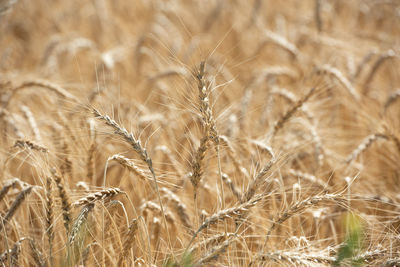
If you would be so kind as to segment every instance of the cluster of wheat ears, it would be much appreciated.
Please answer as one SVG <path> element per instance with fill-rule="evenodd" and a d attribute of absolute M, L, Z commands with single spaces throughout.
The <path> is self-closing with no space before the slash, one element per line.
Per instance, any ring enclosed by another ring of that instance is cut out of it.
<path fill-rule="evenodd" d="M 245 1 L 213 0 L 198 1 L 178 0 L 96 0 L 90 1 L 0 0 L 0 265 L 5 266 L 350 266 L 400 266 L 400 2 L 395 0 L 292 0 L 284 1 L 262 0 Z"/>

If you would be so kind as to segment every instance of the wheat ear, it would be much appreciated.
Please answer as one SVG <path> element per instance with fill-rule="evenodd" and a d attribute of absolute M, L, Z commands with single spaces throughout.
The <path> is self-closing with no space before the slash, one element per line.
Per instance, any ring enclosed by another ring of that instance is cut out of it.
<path fill-rule="evenodd" d="M 259 187 L 262 183 L 272 167 L 275 163 L 276 162 L 275 158 L 272 158 L 256 176 L 250 183 L 246 192 L 242 195 L 241 200 L 242 203 L 249 201 L 254 195 Z"/>
<path fill-rule="evenodd" d="M 73 203 L 73 206 L 77 207 L 78 206 L 83 206 L 91 204 L 101 200 L 105 200 L 110 198 L 116 195 L 123 193 L 119 188 L 108 188 L 92 194 L 90 194 L 78 200 Z"/>
<path fill-rule="evenodd" d="M 94 207 L 94 203 L 89 203 L 85 205 L 84 205 L 75 221 L 72 226 L 71 231 L 69 235 L 68 240 L 69 244 L 72 244 L 75 240 L 79 233 L 83 224 L 87 221 L 87 218 L 89 214 Z"/>
<path fill-rule="evenodd" d="M 384 105 L 384 111 L 386 111 L 393 103 L 400 98 L 400 89 L 395 90 L 393 93 L 392 92 L 389 96 L 386 101 Z"/>
<path fill-rule="evenodd" d="M 323 72 L 321 73 L 326 73 L 334 77 L 342 84 L 344 88 L 346 88 L 349 93 L 354 99 L 358 101 L 360 98 L 356 90 L 352 85 L 350 81 L 346 78 L 340 70 L 329 65 L 325 65 L 318 67 L 318 71 Z"/>
<path fill-rule="evenodd" d="M 4 264 L 9 258 L 10 260 L 10 266 L 19 266 L 18 264 L 18 260 L 19 254 L 21 250 L 21 246 L 22 242 L 29 239 L 25 237 L 21 237 L 17 242 L 15 242 L 12 248 L 3 252 L 4 253 L 0 254 L 0 263 Z"/>
<path fill-rule="evenodd" d="M 263 199 L 264 195 L 260 194 L 253 197 L 253 198 L 246 202 L 238 206 L 222 210 L 206 218 L 195 233 L 194 234 L 188 246 L 188 249 L 196 237 L 201 231 L 205 229 L 211 225 L 216 223 L 219 221 L 234 217 L 235 216 L 239 216 L 243 214 L 248 211 L 248 209 L 256 205 L 259 201 Z"/>
<path fill-rule="evenodd" d="M 33 188 L 33 186 L 30 186 L 20 192 L 17 196 L 13 203 L 11 205 L 9 209 L 2 219 L 2 221 L 0 225 L 0 231 L 2 230 L 13 216 L 18 209 L 21 205 L 27 196 L 28 195 L 30 194 Z"/>
<path fill-rule="evenodd" d="M 174 207 L 182 223 L 187 229 L 191 230 L 192 228 L 191 222 L 190 221 L 189 216 L 187 212 L 187 208 L 186 206 L 178 196 L 171 191 L 166 188 L 162 188 L 161 190 L 165 195 L 174 205 Z"/>
<path fill-rule="evenodd" d="M 32 130 L 35 137 L 35 140 L 40 143 L 42 142 L 41 135 L 35 119 L 29 107 L 22 105 L 21 108 Z"/>
<path fill-rule="evenodd" d="M 19 182 L 19 179 L 13 179 L 12 181 L 5 185 L 4 185 L 0 191 L 0 202 L 3 199 L 10 189 L 15 187 Z"/>
<path fill-rule="evenodd" d="M 22 90 L 23 89 L 33 87 L 40 87 L 46 89 L 55 93 L 59 96 L 76 102 L 78 101 L 76 97 L 71 94 L 59 85 L 52 83 L 48 81 L 36 79 L 37 80 L 29 80 L 25 81 L 18 86 L 13 89 L 7 101 L 3 104 L 3 108 L 6 108 L 9 104 L 11 100 L 16 94 L 18 92 Z"/>
<path fill-rule="evenodd" d="M 59 196 L 61 200 L 62 211 L 63 215 L 64 224 L 67 234 L 69 233 L 69 228 L 71 221 L 71 210 L 70 199 L 65 189 L 61 176 L 59 176 L 54 168 L 51 171 L 53 178 L 56 183 L 58 190 Z"/>
<path fill-rule="evenodd" d="M 209 263 L 218 259 L 220 255 L 224 253 L 228 247 L 230 245 L 235 242 L 235 241 L 234 237 L 232 237 L 230 238 L 219 245 L 215 247 L 208 253 L 200 258 L 194 265 L 195 267 L 203 266 L 208 263 Z"/>
<path fill-rule="evenodd" d="M 301 213 L 306 209 L 312 206 L 316 205 L 322 201 L 334 201 L 340 204 L 346 204 L 346 199 L 339 195 L 335 194 L 324 194 L 326 195 L 313 196 L 301 201 L 295 203 L 289 207 L 283 212 L 278 215 L 276 219 L 274 219 L 272 223 L 267 232 L 264 245 L 264 248 L 270 236 L 272 231 L 274 230 L 276 226 L 281 224 L 293 216 Z"/>
<path fill-rule="evenodd" d="M 159 190 L 156 175 L 153 166 L 152 160 L 149 156 L 146 149 L 142 147 L 140 140 L 137 140 L 132 133 L 130 133 L 124 128 L 119 125 L 107 115 L 103 115 L 98 112 L 95 108 L 92 111 L 96 118 L 102 121 L 107 125 L 114 129 L 114 134 L 118 135 L 124 139 L 127 143 L 131 145 L 134 151 L 138 154 L 142 161 L 146 163 L 152 175 L 154 183 L 154 187 L 156 191 L 161 210 L 165 227 L 168 233 L 168 228 L 164 212 L 164 210 Z M 171 243 L 169 233 L 168 234 L 169 243 Z"/>
<path fill-rule="evenodd" d="M 370 87 L 370 85 L 375 75 L 379 68 L 386 60 L 391 59 L 396 57 L 396 55 L 393 50 L 389 50 L 381 55 L 379 57 L 373 65 L 365 81 L 364 82 L 364 89 L 363 93 L 365 96 L 368 92 Z"/>
<path fill-rule="evenodd" d="M 302 107 L 304 103 L 306 103 L 315 91 L 317 89 L 313 88 L 309 90 L 306 95 L 295 103 L 295 105 L 290 108 L 274 125 L 272 129 L 271 136 L 274 137 L 280 129 L 282 129 L 283 126 L 296 112 L 298 110 Z"/>
<path fill-rule="evenodd" d="M 133 161 L 127 158 L 122 155 L 118 154 L 112 156 L 107 160 L 113 160 L 120 164 L 121 165 L 126 168 L 131 172 L 136 175 L 141 179 L 146 181 L 148 179 L 145 172 L 136 166 Z"/>
<path fill-rule="evenodd" d="M 52 189 L 52 184 L 51 186 L 52 181 L 50 177 L 47 177 L 46 180 L 46 223 L 47 229 L 46 231 L 48 239 L 49 247 L 49 256 L 50 266 L 53 266 L 53 255 L 52 250 L 53 246 L 54 232 L 53 226 L 54 220 L 53 206 Z"/>
<path fill-rule="evenodd" d="M 31 239 L 29 239 L 29 244 L 32 252 L 32 256 L 36 265 L 36 266 L 45 267 L 46 265 L 42 254 L 38 248 L 37 247 L 35 240 Z"/>
<path fill-rule="evenodd" d="M 120 257 L 118 262 L 118 266 L 122 266 L 122 264 L 123 260 L 127 257 L 132 246 L 135 238 L 136 233 L 138 229 L 138 221 L 139 220 L 135 219 L 130 223 L 128 230 L 128 234 L 127 232 L 126 238 L 123 244 L 123 250 Z"/>
<path fill-rule="evenodd" d="M 388 140 L 389 139 L 388 136 L 380 133 L 375 133 L 377 134 L 372 134 L 366 137 L 354 151 L 346 158 L 345 162 L 348 164 L 355 160 L 358 156 L 368 148 L 375 142 L 380 139 Z"/>
<path fill-rule="evenodd" d="M 42 146 L 36 144 L 30 141 L 26 140 L 17 140 L 14 145 L 14 147 L 15 147 L 23 149 L 27 149 L 34 150 L 40 152 L 47 153 L 49 150 L 46 148 Z"/>

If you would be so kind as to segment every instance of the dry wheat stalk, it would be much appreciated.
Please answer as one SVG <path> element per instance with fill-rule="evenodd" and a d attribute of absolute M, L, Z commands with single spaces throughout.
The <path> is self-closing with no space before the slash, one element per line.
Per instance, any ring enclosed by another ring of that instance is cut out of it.
<path fill-rule="evenodd" d="M 138 229 L 138 221 L 139 220 L 135 219 L 131 221 L 131 222 L 128 229 L 128 233 L 126 234 L 126 238 L 123 244 L 123 250 L 121 254 L 118 262 L 118 266 L 122 266 L 122 263 L 124 259 L 128 256 L 129 252 L 132 247 L 135 237 L 136 233 Z"/>
<path fill-rule="evenodd" d="M 113 197 L 124 192 L 122 191 L 118 188 L 107 188 L 95 193 L 90 194 L 78 200 L 73 203 L 73 206 L 77 207 L 78 206 L 85 206 L 101 200 L 105 200 Z"/>
<path fill-rule="evenodd" d="M 21 191 L 17 196 L 13 203 L 11 205 L 9 209 L 2 219 L 0 226 L 0 231 L 5 227 L 10 220 L 21 205 L 27 196 L 28 195 L 30 194 L 33 188 L 33 186 L 29 186 Z"/>
<path fill-rule="evenodd" d="M 61 177 L 57 173 L 56 169 L 52 168 L 51 170 L 52 176 L 57 185 L 59 196 L 61 200 L 61 203 L 63 214 L 64 225 L 67 232 L 68 234 L 69 232 L 69 228 L 71 221 L 71 210 L 70 199 L 65 189 L 63 181 Z"/>
<path fill-rule="evenodd" d="M 26 140 L 17 140 L 14 145 L 14 147 L 17 147 L 23 149 L 29 149 L 45 153 L 49 152 L 50 151 L 46 148 L 42 146 L 36 144 L 30 141 Z"/>
<path fill-rule="evenodd" d="M 81 230 L 82 225 L 87 221 L 87 218 L 90 212 L 94 207 L 94 203 L 92 201 L 91 203 L 85 204 L 82 208 L 78 216 L 72 226 L 71 231 L 69 235 L 68 240 L 69 244 L 72 244 L 75 240 Z"/>
<path fill-rule="evenodd" d="M 389 139 L 388 136 L 380 133 L 375 133 L 377 134 L 372 134 L 366 137 L 354 151 L 346 158 L 345 162 L 348 164 L 355 160 L 359 155 L 363 152 L 375 142 L 380 139 L 388 140 Z"/>
<path fill-rule="evenodd" d="M 282 129 L 283 126 L 296 112 L 298 110 L 302 107 L 304 103 L 308 101 L 308 100 L 316 90 L 315 88 L 311 88 L 304 97 L 299 100 L 275 123 L 270 135 L 270 136 L 274 137 L 280 129 Z"/>
<path fill-rule="evenodd" d="M 146 175 L 146 173 L 135 165 L 133 161 L 127 158 L 122 155 L 118 154 L 112 156 L 107 160 L 114 160 L 123 166 L 143 180 L 147 180 L 148 178 Z"/>

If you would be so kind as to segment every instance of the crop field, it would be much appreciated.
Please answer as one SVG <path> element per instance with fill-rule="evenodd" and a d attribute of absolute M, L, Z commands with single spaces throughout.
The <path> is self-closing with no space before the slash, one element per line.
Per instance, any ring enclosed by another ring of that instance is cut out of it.
<path fill-rule="evenodd" d="M 0 266 L 154 266 L 177 267 L 204 266 L 400 266 L 400 2 L 396 0 L 201 0 L 85 0 L 0 0 Z"/>

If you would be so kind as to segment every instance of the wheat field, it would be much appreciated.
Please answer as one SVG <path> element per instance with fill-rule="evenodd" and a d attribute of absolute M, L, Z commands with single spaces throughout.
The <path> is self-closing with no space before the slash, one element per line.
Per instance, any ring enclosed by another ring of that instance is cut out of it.
<path fill-rule="evenodd" d="M 242 0 L 134 0 L 53 1 L 0 0 L 0 263 L 4 266 L 374 266 L 400 266 L 400 3 L 396 0 L 306 0 L 302 1 Z"/>

